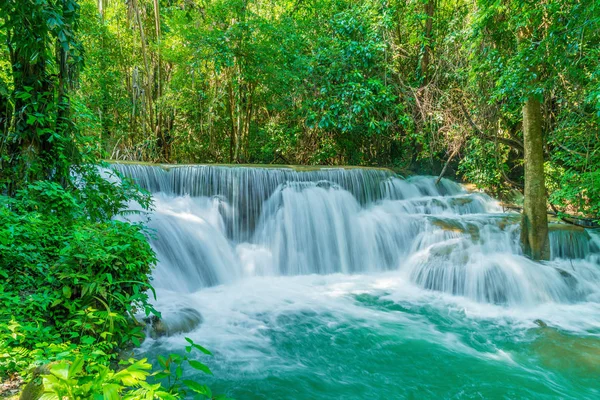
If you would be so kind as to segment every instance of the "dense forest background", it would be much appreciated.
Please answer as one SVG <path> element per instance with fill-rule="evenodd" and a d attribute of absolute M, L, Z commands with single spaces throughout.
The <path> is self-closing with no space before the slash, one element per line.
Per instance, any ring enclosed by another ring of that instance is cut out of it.
<path fill-rule="evenodd" d="M 75 22 L 81 53 L 71 53 L 65 62 L 74 64 L 85 59 L 84 66 L 68 74 L 73 90 L 70 99 L 78 131 L 96 140 L 109 159 L 183 163 L 254 163 L 388 166 L 401 170 L 438 175 L 443 168 L 498 195 L 524 187 L 522 104 L 531 93 L 540 103 L 544 142 L 546 185 L 551 204 L 561 210 L 597 216 L 600 211 L 600 135 L 600 9 L 595 1 L 452 0 L 368 1 L 327 0 L 269 1 L 229 0 L 80 0 Z M 11 93 L 10 50 L 3 39 L 0 93 Z"/>
<path fill-rule="evenodd" d="M 596 2 L 555 0 L 535 1 L 445 0 L 379 1 L 313 0 L 309 1 L 189 0 L 82 0 L 80 29 L 86 62 L 73 101 L 78 110 L 77 123 L 87 134 L 99 138 L 110 159 L 188 163 L 209 162 L 220 163 L 341 164 L 384 166 L 438 175 L 449 159 L 449 171 L 498 194 L 523 186 L 522 110 L 524 98 L 531 92 L 541 101 L 547 183 L 550 199 L 557 208 L 597 215 L 600 210 L 600 139 L 600 8 Z"/>

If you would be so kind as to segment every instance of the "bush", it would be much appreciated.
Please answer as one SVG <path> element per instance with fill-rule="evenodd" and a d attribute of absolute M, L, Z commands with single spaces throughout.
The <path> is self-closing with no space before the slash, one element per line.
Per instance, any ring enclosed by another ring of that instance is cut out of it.
<path fill-rule="evenodd" d="M 118 353 L 140 344 L 144 337 L 144 330 L 133 315 L 141 311 L 161 316 L 149 303 L 148 293 L 154 293 L 148 277 L 157 260 L 147 240 L 149 233 L 142 223 L 129 223 L 123 217 L 130 202 L 136 202 L 146 209 L 151 205 L 150 196 L 122 177 L 113 177 L 107 172 L 101 173 L 95 168 L 77 167 L 69 185 L 48 181 L 37 181 L 25 186 L 13 196 L 0 196 L 0 338 L 0 377 L 22 376 L 28 383 L 24 390 L 23 398 L 37 399 L 43 392 L 43 399 L 90 399 L 95 398 L 172 399 L 192 392 L 204 398 L 213 398 L 209 388 L 192 381 L 182 380 L 183 363 L 206 373 L 210 373 L 208 367 L 196 360 L 174 354 L 158 360 L 163 370 L 151 373 L 151 366 L 145 359 L 121 361 Z M 207 350 L 189 340 L 188 353 L 195 349 L 210 355 Z M 151 384 L 147 380 L 154 376 L 158 383 Z M 168 380 L 165 387 L 159 379 Z"/>
<path fill-rule="evenodd" d="M 147 241 L 144 226 L 110 219 L 112 213 L 105 213 L 104 218 L 91 218 L 81 193 L 67 191 L 55 182 L 36 182 L 17 193 L 15 198 L 0 197 L 0 274 L 4 281 L 0 286 L 0 300 L 4 306 L 0 311 L 0 321 L 17 320 L 23 332 L 37 332 L 36 336 L 22 335 L 20 345 L 27 347 L 35 344 L 26 342 L 31 336 L 36 342 L 61 343 L 67 341 L 75 344 L 90 345 L 103 341 L 103 349 L 125 345 L 131 341 L 138 344 L 144 333 L 136 324 L 132 314 L 140 308 L 152 313 L 147 296 L 149 285 L 148 276 L 155 261 L 155 256 Z"/>

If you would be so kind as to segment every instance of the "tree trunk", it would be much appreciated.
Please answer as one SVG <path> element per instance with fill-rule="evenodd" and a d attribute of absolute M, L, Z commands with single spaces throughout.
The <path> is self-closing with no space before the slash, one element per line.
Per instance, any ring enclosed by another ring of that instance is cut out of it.
<path fill-rule="evenodd" d="M 238 125 L 236 123 L 235 112 L 234 108 L 236 103 L 233 90 L 233 83 L 231 78 L 228 83 L 228 95 L 229 99 L 228 103 L 229 115 L 231 124 L 230 147 L 229 145 L 230 159 L 230 163 L 234 163 L 237 162 L 237 152 L 233 149 L 237 149 L 237 135 L 238 137 L 237 129 Z"/>
<path fill-rule="evenodd" d="M 10 102 L 10 96 L 8 87 L 2 78 L 0 78 L 0 138 L 4 138 L 8 133 L 11 124 L 12 118 L 12 106 Z M 3 151 L 2 140 L 0 140 L 0 153 Z"/>
<path fill-rule="evenodd" d="M 535 260 L 548 260 L 550 255 L 548 229 L 546 191 L 545 187 L 541 105 L 541 103 L 531 95 L 526 101 L 523 108 L 524 159 L 525 165 L 525 180 L 524 203 L 521 225 L 521 241 L 524 253 Z"/>
<path fill-rule="evenodd" d="M 423 53 L 421 61 L 421 76 L 423 80 L 423 83 L 426 83 L 429 78 L 428 74 L 428 70 L 430 62 L 432 49 L 431 50 L 433 23 L 433 19 L 435 11 L 435 0 L 428 0 L 424 6 L 424 10 L 426 15 L 425 26 L 423 49 Z"/>

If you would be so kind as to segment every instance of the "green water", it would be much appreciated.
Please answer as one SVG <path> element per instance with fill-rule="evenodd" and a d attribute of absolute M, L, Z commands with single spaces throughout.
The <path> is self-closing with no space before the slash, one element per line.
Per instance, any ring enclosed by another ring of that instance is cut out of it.
<path fill-rule="evenodd" d="M 520 310 L 491 305 L 479 305 L 463 299 L 401 286 L 399 282 L 370 277 L 336 277 L 324 278 L 285 278 L 257 280 L 236 286 L 201 291 L 195 297 L 206 319 L 202 327 L 188 335 L 215 351 L 214 359 L 203 359 L 214 371 L 214 378 L 191 374 L 193 378 L 209 384 L 215 393 L 224 393 L 235 399 L 576 399 L 600 399 L 600 327 L 596 318 L 599 305 L 590 303 L 575 305 L 547 305 Z M 184 341 L 180 336 L 147 345 L 149 355 L 179 348 Z M 545 323 L 533 322 L 538 315 Z"/>

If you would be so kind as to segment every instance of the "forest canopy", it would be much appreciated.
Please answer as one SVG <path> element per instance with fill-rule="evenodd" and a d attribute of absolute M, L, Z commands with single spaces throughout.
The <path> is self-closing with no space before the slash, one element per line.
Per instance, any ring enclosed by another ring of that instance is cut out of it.
<path fill-rule="evenodd" d="M 599 132 L 600 110 L 600 10 L 596 1 L 455 0 L 372 1 L 320 0 L 298 1 L 200 0 L 80 0 L 71 18 L 76 37 L 65 63 L 81 63 L 70 98 L 78 131 L 96 140 L 107 159 L 184 163 L 256 163 L 384 166 L 437 175 L 448 162 L 449 172 L 500 195 L 523 186 L 523 136 L 521 106 L 529 94 L 540 100 L 543 130 L 546 185 L 551 203 L 560 210 L 597 216 L 600 211 Z M 0 90 L 4 110 L 19 109 L 19 94 L 13 91 L 9 58 L 11 37 L 3 37 Z M 46 21 L 48 32 L 54 28 L 51 17 Z M 20 123 L 33 124 L 31 116 Z"/>

